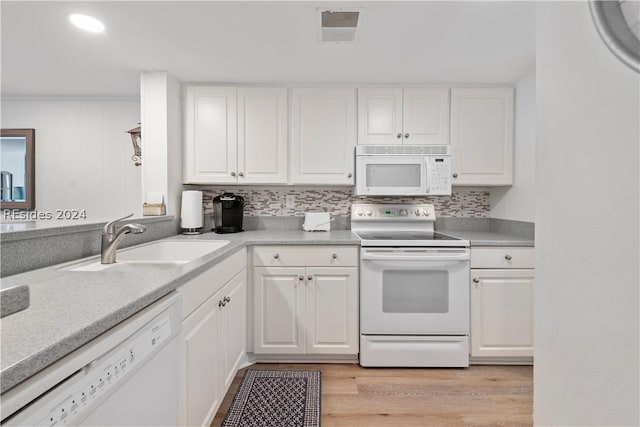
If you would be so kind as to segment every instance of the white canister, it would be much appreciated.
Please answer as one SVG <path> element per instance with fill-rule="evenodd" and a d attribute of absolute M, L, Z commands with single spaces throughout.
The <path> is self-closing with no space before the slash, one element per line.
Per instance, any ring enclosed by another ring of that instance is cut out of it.
<path fill-rule="evenodd" d="M 183 230 L 183 234 L 200 234 L 203 226 L 203 191 L 182 191 L 181 216 L 181 227 Z"/>

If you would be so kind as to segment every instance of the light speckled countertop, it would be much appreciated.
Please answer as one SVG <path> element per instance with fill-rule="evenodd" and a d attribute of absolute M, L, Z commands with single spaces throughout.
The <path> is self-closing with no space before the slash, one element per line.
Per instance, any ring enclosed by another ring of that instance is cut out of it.
<path fill-rule="evenodd" d="M 300 231 L 278 231 L 259 230 L 233 234 L 219 235 L 212 233 L 195 236 L 175 236 L 167 240 L 230 240 L 229 244 L 209 254 L 174 269 L 157 272 L 82 272 L 66 271 L 59 269 L 76 261 L 3 278 L 3 286 L 30 285 L 31 301 L 28 309 L 3 318 L 0 327 L 1 344 L 0 355 L 0 391 L 4 392 L 53 363 L 165 295 L 241 248 L 254 244 L 359 244 L 359 240 L 349 231 L 334 231 L 327 233 L 307 233 Z"/>
<path fill-rule="evenodd" d="M 309 233 L 297 230 L 257 230 L 234 234 L 221 235 L 210 233 L 194 236 L 174 236 L 165 240 L 230 240 L 229 244 L 209 254 L 174 269 L 157 272 L 76 272 L 59 269 L 81 260 L 3 278 L 3 287 L 26 284 L 30 286 L 31 300 L 30 308 L 3 318 L 0 327 L 1 344 L 0 357 L 0 392 L 4 392 L 60 359 L 203 272 L 239 249 L 250 245 L 271 244 L 291 245 L 306 244 L 359 245 L 359 239 L 348 230 Z M 438 230 L 443 233 L 470 240 L 472 245 L 517 246 L 533 246 L 533 241 L 510 235 L 481 231 Z"/>
<path fill-rule="evenodd" d="M 534 240 L 528 237 L 491 231 L 465 230 L 442 229 L 437 231 L 444 234 L 469 240 L 471 246 L 525 246 L 534 247 Z"/>

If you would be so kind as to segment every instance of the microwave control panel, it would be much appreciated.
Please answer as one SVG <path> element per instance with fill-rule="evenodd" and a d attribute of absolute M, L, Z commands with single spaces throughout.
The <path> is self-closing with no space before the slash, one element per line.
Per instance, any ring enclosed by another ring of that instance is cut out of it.
<path fill-rule="evenodd" d="M 430 156 L 429 159 L 430 188 L 429 195 L 451 195 L 451 160 L 450 156 Z"/>

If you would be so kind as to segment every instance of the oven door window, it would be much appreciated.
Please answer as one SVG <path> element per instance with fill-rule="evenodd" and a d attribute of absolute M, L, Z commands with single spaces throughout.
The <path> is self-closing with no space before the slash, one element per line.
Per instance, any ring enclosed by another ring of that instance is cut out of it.
<path fill-rule="evenodd" d="M 384 270 L 383 274 L 382 291 L 382 309 L 384 313 L 447 313 L 449 309 L 449 273 L 445 270 Z"/>
<path fill-rule="evenodd" d="M 403 164 L 391 163 L 387 164 L 381 163 L 368 163 L 366 166 L 366 185 L 369 187 L 378 188 L 393 187 L 408 188 L 421 187 L 422 183 L 421 179 L 422 173 L 422 165 L 417 163 L 411 164 Z"/>

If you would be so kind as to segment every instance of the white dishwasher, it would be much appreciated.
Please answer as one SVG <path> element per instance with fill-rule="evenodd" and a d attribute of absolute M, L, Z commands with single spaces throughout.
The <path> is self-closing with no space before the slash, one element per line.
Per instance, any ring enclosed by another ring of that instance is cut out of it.
<path fill-rule="evenodd" d="M 2 395 L 2 426 L 155 426 L 178 425 L 179 413 L 179 335 L 181 327 L 180 298 L 176 293 L 172 293 L 106 332 L 54 364 L 8 391 Z"/>

